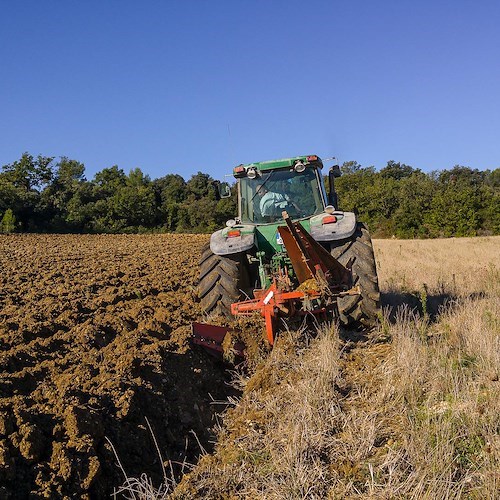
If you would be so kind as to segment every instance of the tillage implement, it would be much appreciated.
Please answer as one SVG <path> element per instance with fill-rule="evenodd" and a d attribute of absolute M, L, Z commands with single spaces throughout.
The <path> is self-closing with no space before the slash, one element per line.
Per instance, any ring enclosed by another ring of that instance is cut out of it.
<path fill-rule="evenodd" d="M 210 242 L 202 251 L 198 289 L 202 308 L 207 314 L 246 315 L 260 313 L 265 320 L 267 338 L 270 344 L 274 343 L 280 319 L 311 317 L 319 319 L 337 318 L 344 326 L 351 328 L 369 328 L 376 323 L 380 306 L 380 298 L 375 260 L 369 233 L 364 224 L 357 221 L 354 213 L 339 210 L 334 180 L 342 174 L 337 164 L 329 169 L 329 194 L 327 194 L 322 173 L 323 162 L 317 155 L 310 155 L 236 166 L 233 171 L 238 195 L 238 216 L 228 221 L 225 228 L 211 234 Z M 201 323 L 193 323 L 193 341 L 215 352 L 221 352 L 226 329 Z M 228 183 L 219 183 L 219 193 L 222 198 L 232 196 Z M 243 351 L 244 345 L 237 348 Z"/>

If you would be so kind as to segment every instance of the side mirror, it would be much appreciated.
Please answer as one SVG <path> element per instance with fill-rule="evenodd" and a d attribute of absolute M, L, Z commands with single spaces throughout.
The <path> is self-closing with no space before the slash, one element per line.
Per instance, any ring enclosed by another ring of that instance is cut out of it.
<path fill-rule="evenodd" d="M 339 165 L 333 165 L 330 169 L 330 173 L 336 178 L 340 177 L 342 175 L 341 172 Z"/>
<path fill-rule="evenodd" d="M 231 189 L 228 183 L 226 182 L 222 182 L 218 184 L 218 191 L 220 198 L 230 198 L 231 196 Z"/>

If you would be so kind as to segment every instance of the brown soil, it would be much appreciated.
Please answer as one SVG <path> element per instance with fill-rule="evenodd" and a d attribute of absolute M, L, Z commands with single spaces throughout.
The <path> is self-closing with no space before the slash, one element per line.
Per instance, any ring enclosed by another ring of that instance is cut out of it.
<path fill-rule="evenodd" d="M 0 238 L 0 498 L 55 497 L 102 498 L 124 481 L 106 437 L 111 440 L 128 475 L 134 477 L 145 471 L 158 484 L 161 479 L 161 467 L 145 419 L 151 424 L 165 460 L 195 462 L 200 452 L 197 440 L 210 451 L 216 415 L 225 408 L 212 402 L 224 400 L 236 392 L 228 384 L 228 376 L 222 364 L 189 345 L 190 321 L 201 319 L 195 288 L 199 251 L 207 237 L 194 235 L 102 236 L 14 235 Z"/>

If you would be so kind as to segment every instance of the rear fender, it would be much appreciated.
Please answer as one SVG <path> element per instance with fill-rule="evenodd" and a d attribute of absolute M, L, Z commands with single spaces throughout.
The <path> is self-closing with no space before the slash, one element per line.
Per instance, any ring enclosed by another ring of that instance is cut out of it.
<path fill-rule="evenodd" d="M 322 213 L 310 219 L 310 234 L 316 241 L 325 242 L 346 239 L 353 235 L 356 229 L 356 217 L 354 213 L 348 212 L 335 211 L 333 214 Z M 328 216 L 332 215 L 336 218 L 336 222 L 323 223 L 323 219 Z"/>
<path fill-rule="evenodd" d="M 228 255 L 248 251 L 255 245 L 255 230 L 254 226 L 244 225 L 238 225 L 228 228 L 224 228 L 212 234 L 210 240 L 210 248 L 213 253 L 217 255 Z M 229 237 L 227 233 L 231 232 L 233 233 L 237 231 L 241 232 L 239 236 L 235 236 Z"/>

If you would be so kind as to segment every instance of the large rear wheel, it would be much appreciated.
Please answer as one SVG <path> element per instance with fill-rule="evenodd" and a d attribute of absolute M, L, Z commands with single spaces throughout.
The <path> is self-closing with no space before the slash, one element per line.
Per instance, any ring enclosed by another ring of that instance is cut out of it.
<path fill-rule="evenodd" d="M 231 314 L 231 304 L 245 298 L 245 294 L 249 292 L 250 284 L 247 260 L 245 253 L 241 253 L 224 256 L 215 255 L 211 250 L 209 244 L 203 247 L 200 262 L 200 272 L 198 286 L 198 293 L 202 309 L 208 314 L 212 313 L 221 314 L 228 316 Z"/>
<path fill-rule="evenodd" d="M 354 259 L 352 266 L 353 279 L 354 285 L 360 285 L 361 295 L 346 296 L 338 299 L 338 307 L 341 321 L 345 326 L 357 328 L 373 327 L 377 322 L 380 312 L 380 296 L 376 266 L 373 249 L 369 232 L 363 223 L 357 223 L 356 231 L 349 239 L 331 243 L 331 253 L 341 264 L 346 265 L 350 259 Z"/>

